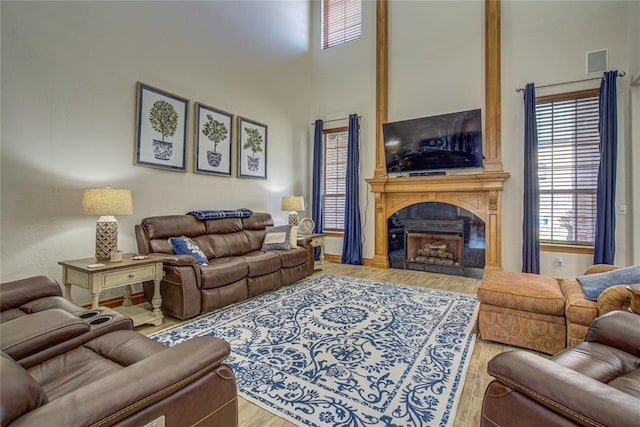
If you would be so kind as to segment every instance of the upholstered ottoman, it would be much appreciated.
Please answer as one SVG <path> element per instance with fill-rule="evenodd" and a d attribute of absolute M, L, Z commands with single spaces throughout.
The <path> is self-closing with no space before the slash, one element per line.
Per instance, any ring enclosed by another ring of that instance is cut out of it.
<path fill-rule="evenodd" d="M 550 354 L 555 354 L 566 347 L 565 299 L 557 280 L 547 276 L 533 274 L 496 271 L 486 273 L 477 292 L 480 303 L 478 325 L 480 336 L 484 339 L 522 347 Z"/>

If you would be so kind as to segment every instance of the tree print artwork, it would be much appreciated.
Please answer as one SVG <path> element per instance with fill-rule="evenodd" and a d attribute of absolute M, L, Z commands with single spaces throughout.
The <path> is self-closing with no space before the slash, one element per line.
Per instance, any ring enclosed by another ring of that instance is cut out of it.
<path fill-rule="evenodd" d="M 249 170 L 253 171 L 257 171 L 259 167 L 259 157 L 256 157 L 256 153 L 263 152 L 262 148 L 263 138 L 260 134 L 258 129 L 245 127 L 244 129 L 246 133 L 246 139 L 242 149 L 249 149 L 253 152 L 253 157 L 248 155 L 248 166 Z"/>
<path fill-rule="evenodd" d="M 207 150 L 207 160 L 209 164 L 214 167 L 219 166 L 222 158 L 222 153 L 217 152 L 217 147 L 220 142 L 226 138 L 228 134 L 228 130 L 224 123 L 214 120 L 212 115 L 206 114 L 207 120 L 203 127 L 202 132 L 207 138 L 213 142 L 214 146 L 213 151 Z"/>
<path fill-rule="evenodd" d="M 153 129 L 162 135 L 162 140 L 153 140 L 154 155 L 156 159 L 165 160 L 169 160 L 173 151 L 173 143 L 165 141 L 166 137 L 174 136 L 178 125 L 178 114 L 169 102 L 163 100 L 159 100 L 154 103 L 149 111 L 149 120 Z"/>

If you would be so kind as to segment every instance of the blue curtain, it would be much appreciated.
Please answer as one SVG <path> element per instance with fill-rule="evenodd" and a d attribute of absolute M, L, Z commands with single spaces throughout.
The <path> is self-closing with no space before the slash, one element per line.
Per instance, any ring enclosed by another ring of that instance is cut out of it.
<path fill-rule="evenodd" d="M 615 69 L 614 71 L 605 72 L 600 88 L 599 101 L 599 126 L 600 140 L 599 144 L 600 160 L 598 173 L 594 254 L 594 264 L 613 264 L 615 255 L 615 202 L 617 163 L 617 104 L 616 81 L 618 73 Z"/>
<path fill-rule="evenodd" d="M 344 222 L 344 235 L 342 256 L 341 260 L 343 264 L 349 264 L 362 265 L 362 253 L 361 226 L 359 204 L 359 126 L 357 113 L 349 115 L 348 137 L 346 179 L 345 213 Z"/>
<path fill-rule="evenodd" d="M 314 138 L 313 173 L 312 196 L 312 219 L 315 224 L 314 232 L 321 233 L 323 228 L 322 225 L 322 185 L 323 163 L 323 121 L 319 119 L 315 121 Z M 315 259 L 319 261 L 320 252 L 320 248 L 315 248 Z"/>
<path fill-rule="evenodd" d="M 524 99 L 525 116 L 524 131 L 524 212 L 523 221 L 522 272 L 531 273 L 539 273 L 540 246 L 539 241 L 539 193 L 538 170 L 538 145 L 536 111 L 535 87 L 533 83 L 528 83 L 525 88 Z"/>

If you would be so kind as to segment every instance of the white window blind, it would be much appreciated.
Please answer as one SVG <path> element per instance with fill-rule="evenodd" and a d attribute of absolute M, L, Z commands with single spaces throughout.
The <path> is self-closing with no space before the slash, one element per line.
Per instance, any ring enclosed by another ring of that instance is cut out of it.
<path fill-rule="evenodd" d="M 361 0 L 322 0 L 321 26 L 322 30 L 321 41 L 321 48 L 326 49 L 361 37 Z"/>
<path fill-rule="evenodd" d="M 538 156 L 540 199 L 539 217 L 541 242 L 581 245 L 593 245 L 595 234 L 597 176 L 599 163 L 598 102 L 598 89 L 537 98 L 536 112 L 538 139 Z"/>
<path fill-rule="evenodd" d="M 323 231 L 335 231 L 342 232 L 344 229 L 344 219 L 346 187 L 347 150 L 348 144 L 348 132 L 347 128 L 325 130 L 324 138 L 325 142 L 324 147 L 324 154 L 323 213 Z"/>

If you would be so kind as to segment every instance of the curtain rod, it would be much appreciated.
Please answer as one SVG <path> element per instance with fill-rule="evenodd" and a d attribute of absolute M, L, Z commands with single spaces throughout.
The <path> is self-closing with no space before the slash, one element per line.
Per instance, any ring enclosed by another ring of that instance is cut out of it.
<path fill-rule="evenodd" d="M 603 78 L 601 77 L 594 77 L 592 78 L 583 79 L 565 82 L 549 84 L 545 85 L 536 86 L 537 90 L 539 88 L 544 88 L 557 86 L 577 83 L 594 80 L 598 80 Z M 623 77 L 627 74 L 623 71 L 618 72 L 618 77 Z M 516 92 L 522 92 L 526 89 L 522 88 L 516 88 Z"/>
<path fill-rule="evenodd" d="M 349 118 L 350 117 L 346 117 L 344 118 L 335 119 L 329 120 L 323 120 L 323 124 L 326 123 L 328 123 L 338 121 L 348 120 Z M 360 119 L 362 118 L 362 115 L 358 115 L 357 118 Z M 315 125 L 315 122 L 312 122 L 311 125 Z"/>

